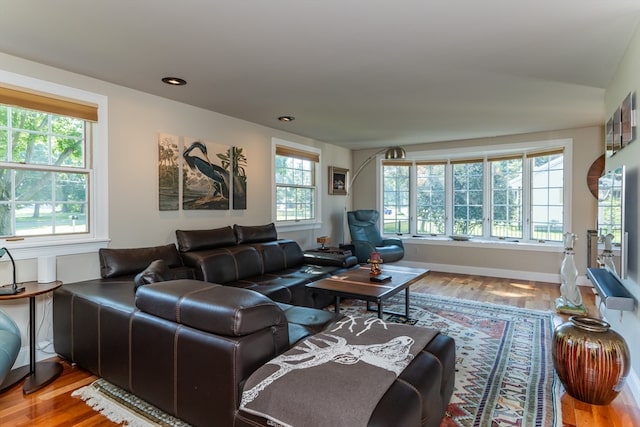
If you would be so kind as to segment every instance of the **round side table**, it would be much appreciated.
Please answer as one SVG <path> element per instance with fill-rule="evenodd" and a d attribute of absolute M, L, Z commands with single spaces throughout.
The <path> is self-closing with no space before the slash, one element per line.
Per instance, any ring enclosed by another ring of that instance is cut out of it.
<path fill-rule="evenodd" d="M 62 285 L 62 281 L 56 281 L 48 283 L 40 283 L 34 281 L 18 284 L 26 289 L 23 292 L 12 295 L 0 295 L 0 301 L 16 299 L 29 298 L 29 347 L 30 361 L 29 365 L 17 368 L 11 371 L 0 386 L 0 394 L 26 377 L 23 387 L 23 393 L 28 394 L 32 393 L 44 387 L 52 382 L 62 373 L 63 368 L 60 363 L 47 361 L 40 362 L 36 362 L 36 304 L 35 297 L 39 295 L 45 294 L 53 291 Z"/>

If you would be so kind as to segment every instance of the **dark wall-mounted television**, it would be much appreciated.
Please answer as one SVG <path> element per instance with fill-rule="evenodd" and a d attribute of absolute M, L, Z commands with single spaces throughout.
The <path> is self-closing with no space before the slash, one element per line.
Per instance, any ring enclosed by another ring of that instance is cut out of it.
<path fill-rule="evenodd" d="M 599 179 L 598 188 L 598 232 L 600 239 L 599 262 L 620 279 L 625 279 L 627 270 L 627 237 L 625 219 L 625 209 L 626 173 L 625 166 L 608 171 Z M 608 259 L 607 246 L 605 240 L 607 235 L 613 236 L 610 240 L 613 259 Z M 612 263 L 606 261 L 613 261 Z"/>

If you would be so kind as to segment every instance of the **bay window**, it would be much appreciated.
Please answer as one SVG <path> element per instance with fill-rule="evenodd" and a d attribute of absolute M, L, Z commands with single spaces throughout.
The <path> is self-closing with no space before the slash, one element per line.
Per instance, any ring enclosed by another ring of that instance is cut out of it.
<path fill-rule="evenodd" d="M 570 141 L 560 141 L 557 146 L 549 146 L 548 142 L 507 149 L 498 146 L 479 155 L 456 158 L 455 153 L 415 153 L 415 159 L 400 162 L 382 161 L 382 204 L 380 208 L 384 211 L 383 228 L 385 233 L 431 236 L 463 235 L 489 240 L 535 241 L 539 242 L 548 241 L 561 242 L 568 216 L 565 208 L 568 204 L 566 188 L 568 172 L 565 152 L 570 145 Z"/>

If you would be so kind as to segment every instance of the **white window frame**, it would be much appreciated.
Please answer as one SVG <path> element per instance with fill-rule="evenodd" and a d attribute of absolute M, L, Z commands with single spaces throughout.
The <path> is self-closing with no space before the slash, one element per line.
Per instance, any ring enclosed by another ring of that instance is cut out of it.
<path fill-rule="evenodd" d="M 272 138 L 272 146 L 271 148 L 273 161 L 271 165 L 272 193 L 272 222 L 274 222 L 279 230 L 286 231 L 295 231 L 302 230 L 319 229 L 322 223 L 320 218 L 321 208 L 321 199 L 320 195 L 323 188 L 321 177 L 321 160 L 321 150 L 314 147 L 277 138 Z M 275 179 L 275 172 L 276 166 L 275 159 L 277 146 L 282 146 L 301 151 L 305 151 L 317 154 L 320 159 L 316 164 L 314 168 L 315 189 L 314 196 L 314 204 L 315 208 L 314 215 L 314 219 L 308 220 L 300 220 L 278 221 L 276 209 L 276 195 L 277 187 Z"/>
<path fill-rule="evenodd" d="M 99 248 L 106 247 L 109 241 L 109 229 L 108 214 L 109 210 L 108 191 L 108 97 L 103 95 L 6 71 L 0 69 L 0 83 L 14 87 L 97 105 L 98 109 L 98 121 L 92 124 L 92 135 L 86 146 L 91 171 L 88 190 L 89 196 L 89 232 L 75 235 L 22 236 L 0 239 L 0 245 L 7 247 L 15 259 L 29 259 L 41 256 L 55 256 L 96 252 Z"/>
<path fill-rule="evenodd" d="M 457 148 L 407 153 L 407 160 L 416 162 L 421 161 L 431 161 L 452 160 L 476 157 L 486 158 L 498 155 L 538 151 L 556 148 L 563 148 L 564 199 L 563 222 L 565 230 L 571 230 L 572 206 L 571 200 L 572 190 L 572 155 L 573 139 L 557 139 L 556 140 L 536 141 L 478 147 Z M 438 239 L 422 235 L 417 237 L 415 224 L 417 195 L 414 189 L 417 188 L 416 174 L 411 174 L 411 205 L 410 231 L 406 236 L 410 238 L 416 238 L 416 241 L 434 239 Z M 452 233 L 450 221 L 453 195 L 452 180 L 452 175 L 450 171 L 445 174 L 447 231 L 447 235 Z M 383 183 L 382 162 L 377 162 L 377 180 L 379 184 L 379 189 L 376 193 L 376 204 L 380 212 L 384 212 L 384 201 L 382 195 Z M 528 245 L 533 244 L 560 245 L 563 243 L 554 241 L 538 242 L 533 239 L 521 240 L 517 243 Z M 473 239 L 485 244 L 501 239 L 487 237 L 488 229 L 485 223 L 485 236 Z M 530 223 L 530 213 L 526 208 L 523 214 L 523 227 L 528 228 Z M 525 208 L 528 207 L 528 200 L 530 196 L 530 188 L 528 184 L 523 194 Z M 523 168 L 523 183 L 529 179 L 527 174 L 529 174 L 528 161 Z M 490 191 L 485 191 L 485 211 L 490 205 Z M 491 221 L 486 212 L 484 213 L 485 221 Z M 485 175 L 485 181 L 491 179 Z"/>

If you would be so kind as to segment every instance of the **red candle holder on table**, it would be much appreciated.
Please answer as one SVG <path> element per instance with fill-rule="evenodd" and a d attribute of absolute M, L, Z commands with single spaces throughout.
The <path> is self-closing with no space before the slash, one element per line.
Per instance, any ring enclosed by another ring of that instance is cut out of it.
<path fill-rule="evenodd" d="M 379 276 L 382 272 L 380 265 L 383 261 L 381 257 L 379 252 L 371 252 L 369 260 L 368 258 L 368 263 L 370 263 L 370 276 Z"/>

